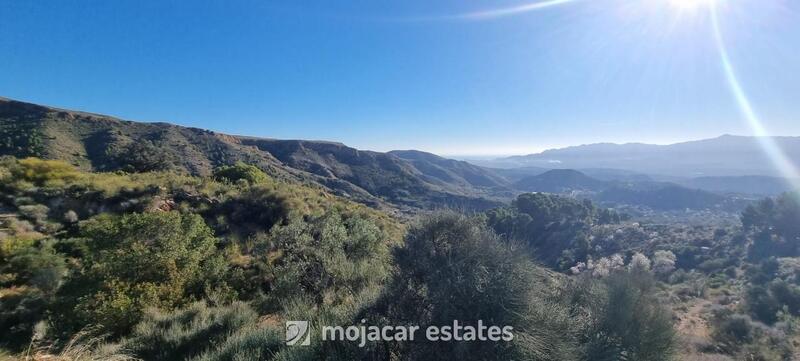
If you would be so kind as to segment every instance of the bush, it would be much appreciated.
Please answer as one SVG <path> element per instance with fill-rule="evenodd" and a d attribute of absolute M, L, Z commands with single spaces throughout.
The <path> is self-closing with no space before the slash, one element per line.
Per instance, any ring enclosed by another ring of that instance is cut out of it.
<path fill-rule="evenodd" d="M 168 170 L 174 167 L 177 161 L 172 153 L 155 144 L 154 142 L 144 139 L 140 139 L 129 144 L 121 149 L 115 154 L 109 154 L 111 160 L 116 163 L 114 168 L 128 172 L 146 172 L 163 171 Z"/>
<path fill-rule="evenodd" d="M 785 311 L 794 316 L 800 316 L 800 287 L 779 279 L 769 282 L 766 286 L 756 285 L 752 285 L 747 291 L 746 298 L 747 308 L 752 315 L 761 321 L 771 325 L 778 320 L 778 312 Z"/>
<path fill-rule="evenodd" d="M 120 343 L 124 349 L 131 351 L 134 355 L 146 360 L 172 360 L 187 359 L 201 354 L 216 347 L 236 332 L 255 323 L 258 316 L 250 307 L 243 303 L 237 302 L 226 306 L 210 307 L 204 302 L 197 302 L 177 311 L 169 313 L 153 309 L 146 312 L 142 321 L 134 329 L 132 334 Z"/>
<path fill-rule="evenodd" d="M 363 292 L 376 292 L 379 286 L 389 274 L 389 245 L 388 235 L 366 218 L 356 216 L 345 218 L 335 212 L 328 212 L 322 216 L 311 217 L 306 221 L 296 218 L 284 226 L 278 226 L 271 233 L 264 248 L 257 253 L 264 265 L 265 275 L 269 281 L 267 295 L 272 305 L 272 311 L 277 310 L 281 302 L 288 299 L 306 299 L 317 305 L 335 306 L 352 300 Z"/>
<path fill-rule="evenodd" d="M 46 293 L 51 294 L 57 290 L 66 272 L 66 263 L 63 256 L 55 252 L 49 243 L 41 243 L 37 246 L 33 246 L 17 249 L 8 257 L 7 264 L 0 266 L 0 271 L 7 274 L 11 275 L 9 281 L 6 285 L 35 287 Z"/>
<path fill-rule="evenodd" d="M 650 274 L 633 270 L 618 270 L 600 281 L 599 285 L 593 285 L 594 280 L 583 280 L 590 283 L 582 285 L 583 301 L 587 306 L 591 324 L 584 331 L 582 341 L 586 359 L 597 360 L 617 360 L 621 359 L 644 360 L 670 360 L 674 353 L 677 340 L 672 324 L 672 317 L 669 311 L 662 306 L 660 301 L 655 295 L 655 282 Z"/>
<path fill-rule="evenodd" d="M 285 346 L 285 334 L 283 329 L 273 328 L 259 328 L 246 330 L 227 339 L 225 343 L 213 350 L 205 353 L 192 360 L 195 361 L 229 361 L 252 360 L 273 360 L 277 359 L 290 360 L 317 360 L 324 359 L 325 355 L 317 355 L 311 356 L 290 358 L 285 356 L 281 358 L 275 356 Z M 304 353 L 308 354 L 313 353 L 314 349 L 299 348 L 294 348 L 295 353 Z"/>
<path fill-rule="evenodd" d="M 26 158 L 18 161 L 12 168 L 11 172 L 13 177 L 17 180 L 22 180 L 34 183 L 40 186 L 50 182 L 64 183 L 76 180 L 80 177 L 80 173 L 73 166 L 61 161 L 51 160 L 44 160 L 36 158 Z"/>
<path fill-rule="evenodd" d="M 19 213 L 24 217 L 39 224 L 46 220 L 50 209 L 46 206 L 39 204 L 36 205 L 22 205 L 18 207 Z"/>
<path fill-rule="evenodd" d="M 409 230 L 404 246 L 396 251 L 395 256 L 398 272 L 385 294 L 369 314 L 374 318 L 385 319 L 388 324 L 406 324 L 419 325 L 423 330 L 430 325 L 452 325 L 454 319 L 461 323 L 475 325 L 481 319 L 486 325 L 512 326 L 514 330 L 514 342 L 429 342 L 423 339 L 411 342 L 380 345 L 376 355 L 395 354 L 402 360 L 475 360 L 498 359 L 569 360 L 575 357 L 575 346 L 572 330 L 575 324 L 564 307 L 552 302 L 557 283 L 540 268 L 532 263 L 525 252 L 502 241 L 478 219 L 452 214 L 440 214 L 424 219 Z"/>
<path fill-rule="evenodd" d="M 220 167 L 214 171 L 214 178 L 220 181 L 235 183 L 241 180 L 245 181 L 250 184 L 254 184 L 265 183 L 271 179 L 262 170 L 255 166 L 246 164 L 242 162 L 237 162 L 233 165 Z"/>
<path fill-rule="evenodd" d="M 42 293 L 36 289 L 19 289 L 15 291 L 4 290 L 1 298 L 0 296 L 0 330 L 4 330 L 0 336 L 0 347 L 8 349 L 17 352 L 21 351 L 30 344 L 36 324 L 43 319 L 47 305 L 47 301 Z"/>
<path fill-rule="evenodd" d="M 738 314 L 733 314 L 729 311 L 724 311 L 715 315 L 712 321 L 713 330 L 712 337 L 716 344 L 715 348 L 725 353 L 736 356 L 736 359 L 749 360 L 779 361 L 792 359 L 792 347 L 786 334 L 773 328 L 768 327 L 761 323 L 752 321 L 749 316 Z"/>
<path fill-rule="evenodd" d="M 666 276 L 670 274 L 675 268 L 677 258 L 673 252 L 666 250 L 660 250 L 655 252 L 652 259 L 653 263 L 653 271 L 658 275 L 662 276 Z"/>
<path fill-rule="evenodd" d="M 288 220 L 290 214 L 290 208 L 286 199 L 267 188 L 257 186 L 246 189 L 239 195 L 232 196 L 224 202 L 202 213 L 205 217 L 212 220 L 212 224 L 217 232 L 223 234 L 231 233 L 236 235 L 245 237 L 255 233 L 269 231 L 274 225 Z"/>
<path fill-rule="evenodd" d="M 216 257 L 215 240 L 210 230 L 197 215 L 183 215 L 177 212 L 158 212 L 117 216 L 102 215 L 85 222 L 81 227 L 81 234 L 84 238 L 81 268 L 68 282 L 61 295 L 63 302 L 60 320 L 74 331 L 90 324 L 96 324 L 103 327 L 104 331 L 118 335 L 124 333 L 139 321 L 145 308 L 156 307 L 168 310 L 180 305 L 203 293 L 203 280 L 210 276 L 204 265 Z"/>

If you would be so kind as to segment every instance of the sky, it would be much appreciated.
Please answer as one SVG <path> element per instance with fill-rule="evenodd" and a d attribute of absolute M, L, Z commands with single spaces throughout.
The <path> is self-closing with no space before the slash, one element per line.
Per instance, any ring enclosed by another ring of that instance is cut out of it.
<path fill-rule="evenodd" d="M 765 129 L 772 135 L 800 135 L 800 1 L 789 0 L 560 0 L 551 6 L 537 6 L 538 1 L 486 0 L 191 1 L 146 0 L 26 1 L 0 0 L 0 96 L 41 104 L 105 114 L 138 121 L 163 121 L 233 134 L 292 139 L 329 140 L 368 150 L 418 149 L 445 155 L 492 155 L 525 154 L 555 147 L 598 142 L 644 142 L 661 144 L 733 134 L 753 134 L 732 92 L 712 26 L 708 2 L 715 1 L 719 26 L 730 66 Z"/>

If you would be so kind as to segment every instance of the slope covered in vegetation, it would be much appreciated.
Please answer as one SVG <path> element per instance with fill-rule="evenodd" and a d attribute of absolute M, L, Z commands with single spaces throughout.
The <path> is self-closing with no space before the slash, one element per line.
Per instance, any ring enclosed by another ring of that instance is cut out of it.
<path fill-rule="evenodd" d="M 334 193 L 374 207 L 382 207 L 386 202 L 400 207 L 423 208 L 436 208 L 447 206 L 484 210 L 499 204 L 492 184 L 458 184 L 428 177 L 428 169 L 417 169 L 415 164 L 392 154 L 357 150 L 339 143 L 295 140 L 280 140 L 227 135 L 211 131 L 162 123 L 145 123 L 126 121 L 107 116 L 52 108 L 0 98 L 0 155 L 23 157 L 33 156 L 67 162 L 84 170 L 142 172 L 171 170 L 198 176 L 209 176 L 215 168 L 240 161 L 257 167 L 276 179 L 321 185 Z M 462 162 L 448 165 L 468 178 L 483 177 L 486 172 L 474 166 L 465 167 Z"/>
<path fill-rule="evenodd" d="M 449 214 L 423 217 L 405 233 L 403 224 L 379 212 L 312 188 L 274 180 L 256 167 L 241 163 L 219 168 L 209 177 L 201 178 L 162 171 L 141 173 L 87 173 L 60 161 L 4 158 L 0 164 L 3 215 L 0 326 L 9 331 L 2 336 L 2 348 L 34 357 L 47 357 L 46 353 L 71 353 L 77 341 L 82 351 L 98 358 L 128 356 L 151 360 L 316 359 L 437 359 L 457 357 L 471 359 L 518 357 L 532 359 L 586 359 L 597 346 L 610 354 L 655 352 L 668 355 L 673 343 L 669 318 L 662 318 L 658 346 L 609 326 L 602 310 L 620 301 L 610 296 L 615 284 L 590 278 L 579 282 L 536 265 L 522 246 L 495 235 L 483 218 Z M 357 324 L 359 320 L 436 325 L 451 319 L 508 324 L 517 330 L 518 342 L 503 344 L 478 343 L 466 348 L 456 343 L 371 343 L 365 348 L 355 344 L 314 341 L 309 348 L 286 347 L 283 337 L 283 320 L 310 319 L 312 326 Z M 629 301 L 658 314 L 665 312 L 650 295 L 644 299 L 632 292 Z M 638 317 L 629 321 L 642 328 L 657 321 Z M 635 274 L 620 269 L 617 276 L 634 282 Z M 586 342 L 600 331 L 609 338 Z"/>
<path fill-rule="evenodd" d="M 169 171 L 90 173 L 60 161 L 5 157 L 0 162 L 0 326 L 6 331 L 0 338 L 0 348 L 24 358 L 45 359 L 61 355 L 63 359 L 228 360 L 439 360 L 443 359 L 610 360 L 730 359 L 790 360 L 794 352 L 800 295 L 797 221 L 800 201 L 791 195 L 765 200 L 743 212 L 741 226 L 710 225 L 689 227 L 640 223 L 586 201 L 538 193 L 521 195 L 510 205 L 470 216 L 451 212 L 421 215 L 410 223 L 327 192 L 323 187 L 275 179 L 256 166 L 240 162 L 217 167 L 203 178 Z M 482 322 L 513 327 L 514 339 L 509 342 L 435 342 L 421 338 L 413 341 L 326 342 L 314 337 L 308 347 L 286 346 L 283 327 L 286 320 L 308 320 L 315 335 L 326 325 L 395 325 L 442 326 L 456 320 L 465 324 Z"/>

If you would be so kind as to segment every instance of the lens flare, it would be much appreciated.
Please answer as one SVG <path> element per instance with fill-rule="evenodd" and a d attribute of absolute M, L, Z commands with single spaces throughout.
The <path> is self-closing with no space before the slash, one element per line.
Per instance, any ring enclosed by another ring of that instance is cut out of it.
<path fill-rule="evenodd" d="M 482 20 L 514 15 L 533 11 L 577 1 L 578 0 L 553 0 L 549 1 L 545 1 L 527 4 L 514 7 L 505 8 L 481 11 L 457 15 L 454 17 L 469 20 Z"/>
<path fill-rule="evenodd" d="M 695 11 L 703 7 L 710 7 L 715 4 L 716 0 L 668 0 L 669 4 L 675 8 L 682 11 Z"/>
<path fill-rule="evenodd" d="M 720 29 L 716 6 L 710 6 L 711 21 L 715 40 L 721 60 L 723 69 L 730 89 L 748 125 L 758 140 L 761 146 L 774 165 L 789 182 L 796 188 L 800 188 L 800 173 L 796 167 L 770 135 L 763 123 L 760 119 L 742 87 L 730 58 Z"/>
<path fill-rule="evenodd" d="M 517 15 L 547 8 L 579 1 L 581 0 L 545 0 L 511 7 L 483 10 L 479 11 L 446 15 L 408 18 L 402 20 L 409 21 L 446 21 L 450 20 L 463 21 L 481 21 Z"/>

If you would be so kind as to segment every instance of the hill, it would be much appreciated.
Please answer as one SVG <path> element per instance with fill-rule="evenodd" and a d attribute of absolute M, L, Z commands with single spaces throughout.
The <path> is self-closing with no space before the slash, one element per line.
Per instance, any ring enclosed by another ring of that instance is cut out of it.
<path fill-rule="evenodd" d="M 100 171 L 145 171 L 175 169 L 194 175 L 209 175 L 214 168 L 240 161 L 257 166 L 276 179 L 319 185 L 335 193 L 375 207 L 391 206 L 421 208 L 456 207 L 470 209 L 484 209 L 496 206 L 499 201 L 490 188 L 498 185 L 499 180 L 476 168 L 462 162 L 439 160 L 432 162 L 409 161 L 392 154 L 357 150 L 339 143 L 315 141 L 270 139 L 229 135 L 206 130 L 163 123 L 146 123 L 127 121 L 108 116 L 48 107 L 0 98 L 0 155 L 12 155 L 18 157 L 35 156 L 66 161 L 85 170 Z M 459 179 L 433 176 L 437 168 L 443 175 L 459 175 Z M 417 170 L 415 163 L 423 168 Z"/>
<path fill-rule="evenodd" d="M 397 150 L 388 153 L 410 162 L 418 170 L 423 173 L 427 180 L 433 183 L 438 183 L 446 185 L 455 185 L 467 188 L 475 187 L 505 188 L 509 185 L 507 180 L 491 170 L 467 162 L 444 158 L 433 154 L 415 150 L 407 150 L 401 151 Z"/>
<path fill-rule="evenodd" d="M 639 181 L 603 181 L 589 176 L 580 171 L 568 169 L 559 169 L 545 172 L 539 175 L 524 178 L 511 186 L 515 189 L 526 192 L 539 192 L 561 194 L 578 192 L 583 197 L 608 204 L 641 206 L 656 210 L 668 211 L 689 209 L 696 210 L 711 210 L 740 211 L 747 203 L 728 196 L 704 190 L 690 188 L 673 183 L 643 180 Z"/>
<path fill-rule="evenodd" d="M 783 178 L 763 176 L 737 176 L 735 177 L 701 177 L 679 181 L 680 184 L 689 187 L 720 193 L 730 193 L 747 194 L 765 196 L 774 196 L 791 190 L 792 186 L 787 180 Z"/>
<path fill-rule="evenodd" d="M 569 169 L 559 169 L 547 171 L 541 174 L 524 178 L 513 184 L 514 188 L 522 191 L 531 192 L 563 193 L 573 191 L 598 191 L 603 189 L 609 187 L 608 183 L 592 178 L 578 171 Z"/>
<path fill-rule="evenodd" d="M 618 185 L 598 193 L 592 198 L 598 202 L 645 206 L 657 210 L 682 210 L 686 209 L 701 210 L 710 209 L 738 211 L 745 207 L 745 203 L 740 203 L 721 195 L 697 189 L 692 189 L 669 183 L 655 183 L 622 186 Z"/>

